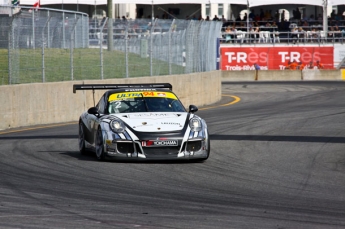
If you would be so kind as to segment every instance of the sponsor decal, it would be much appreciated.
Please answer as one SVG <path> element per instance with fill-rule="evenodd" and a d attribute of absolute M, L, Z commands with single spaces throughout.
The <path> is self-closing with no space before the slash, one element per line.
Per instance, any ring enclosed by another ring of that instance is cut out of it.
<path fill-rule="evenodd" d="M 157 139 L 159 140 L 154 140 L 142 141 L 142 146 L 147 147 L 152 147 L 169 146 L 178 146 L 178 140 L 174 139 L 165 139 L 167 140 Z"/>
<path fill-rule="evenodd" d="M 170 122 L 161 122 L 162 125 L 180 125 L 181 127 L 181 124 L 180 123 Z"/>
<path fill-rule="evenodd" d="M 108 101 L 125 100 L 123 99 L 133 98 L 152 97 L 164 97 L 177 100 L 177 98 L 173 93 L 167 92 L 146 91 L 145 91 L 141 89 L 136 89 L 132 92 L 127 92 L 115 93 L 109 96 L 109 97 Z"/>
<path fill-rule="evenodd" d="M 156 89 L 127 89 L 124 91 L 156 91 Z"/>
<path fill-rule="evenodd" d="M 302 62 L 305 66 L 311 61 L 315 62 L 319 60 L 325 67 L 325 68 L 332 69 L 334 68 L 334 47 L 326 46 L 324 47 L 317 46 L 313 47 L 239 47 L 241 48 L 233 47 L 221 47 L 221 70 L 254 70 L 254 63 L 256 63 L 260 66 L 261 70 L 284 70 L 286 65 L 289 61 L 294 62 Z"/>
<path fill-rule="evenodd" d="M 170 114 L 162 113 L 143 113 L 139 114 L 133 114 L 133 116 L 142 117 L 164 117 L 171 116 Z"/>

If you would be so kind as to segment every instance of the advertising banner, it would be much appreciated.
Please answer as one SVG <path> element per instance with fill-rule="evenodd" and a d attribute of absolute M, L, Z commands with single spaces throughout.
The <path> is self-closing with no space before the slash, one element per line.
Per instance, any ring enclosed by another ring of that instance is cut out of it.
<path fill-rule="evenodd" d="M 314 65 L 318 61 L 323 65 L 325 69 L 334 69 L 334 47 L 332 46 L 321 47 L 317 46 L 303 47 L 297 46 L 299 47 L 221 47 L 221 70 L 255 70 L 254 65 L 255 63 L 259 65 L 261 70 L 284 70 L 289 62 L 294 62 L 301 63 L 306 66 L 312 61 Z"/>

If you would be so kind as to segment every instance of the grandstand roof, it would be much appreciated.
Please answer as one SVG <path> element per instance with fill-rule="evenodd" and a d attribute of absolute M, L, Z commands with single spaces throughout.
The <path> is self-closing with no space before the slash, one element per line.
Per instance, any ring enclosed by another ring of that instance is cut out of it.
<path fill-rule="evenodd" d="M 153 5 L 166 4 L 210 4 L 214 3 L 235 4 L 249 5 L 251 7 L 263 5 L 292 4 L 301 4 L 301 0 L 112 0 L 113 4 L 144 4 L 148 5 L 155 4 Z M 77 4 L 98 5 L 103 5 L 107 4 L 107 0 L 40 0 L 40 5 L 59 4 Z M 310 5 L 323 6 L 325 0 L 304 0 L 302 4 L 305 5 Z M 345 4 L 344 0 L 328 0 L 328 5 L 341 5 Z M 38 0 L 21 0 L 20 3 L 26 5 L 33 5 Z"/>

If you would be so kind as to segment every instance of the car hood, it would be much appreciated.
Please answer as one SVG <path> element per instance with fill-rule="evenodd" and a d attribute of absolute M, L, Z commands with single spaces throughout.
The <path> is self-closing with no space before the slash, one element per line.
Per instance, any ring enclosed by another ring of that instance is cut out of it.
<path fill-rule="evenodd" d="M 122 120 L 130 127 L 139 132 L 156 132 L 175 131 L 182 130 L 185 125 L 187 117 L 189 117 L 189 113 L 177 112 L 146 112 L 144 113 L 134 113 L 118 114 L 114 115 Z"/>

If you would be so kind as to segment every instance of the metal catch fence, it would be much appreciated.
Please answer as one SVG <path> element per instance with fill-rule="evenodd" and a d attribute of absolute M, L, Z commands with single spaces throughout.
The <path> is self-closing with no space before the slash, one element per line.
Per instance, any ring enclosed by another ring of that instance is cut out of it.
<path fill-rule="evenodd" d="M 87 14 L 71 11 L 66 11 L 43 8 L 36 9 L 23 7 L 19 8 L 0 6 L 1 10 L 8 12 L 8 17 L 0 17 L 0 85 L 42 82 L 52 82 L 73 80 L 101 79 L 179 74 L 216 70 L 217 66 L 217 59 L 216 54 L 217 50 L 216 41 L 220 34 L 222 23 L 218 22 L 183 20 L 154 20 L 147 19 L 125 20 L 115 20 L 110 18 L 96 19 L 90 19 Z"/>

